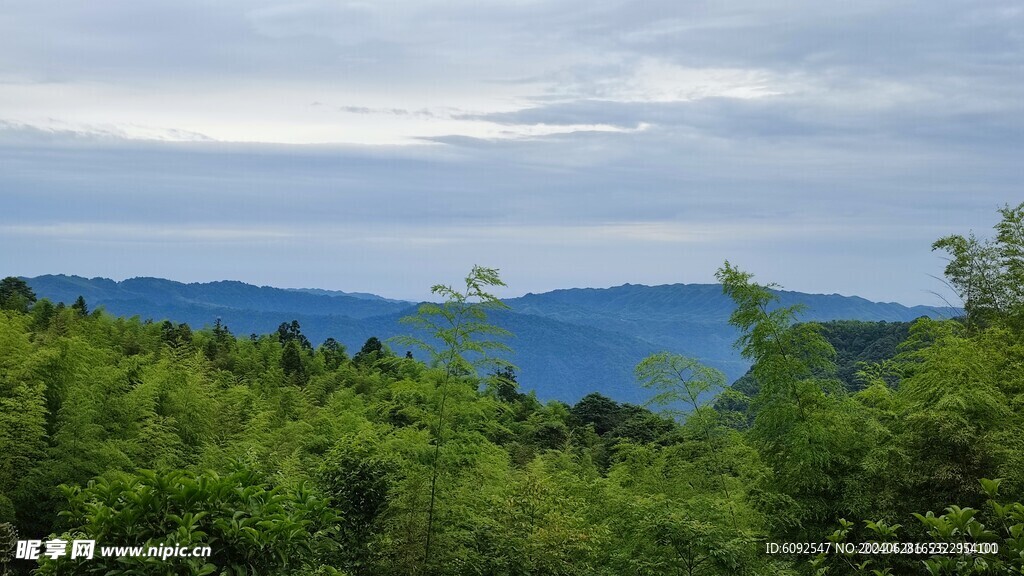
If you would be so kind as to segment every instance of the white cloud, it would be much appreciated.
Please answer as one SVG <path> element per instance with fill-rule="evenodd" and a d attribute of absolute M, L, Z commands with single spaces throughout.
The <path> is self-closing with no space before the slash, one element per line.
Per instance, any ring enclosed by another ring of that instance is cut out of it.
<path fill-rule="evenodd" d="M 797 90 L 796 84 L 767 70 L 705 67 L 685 67 L 653 58 L 645 58 L 629 71 L 627 77 L 611 77 L 601 79 L 579 96 L 625 102 L 687 102 L 710 98 L 754 99 L 780 95 Z"/>
<path fill-rule="evenodd" d="M 118 249 L 119 265 L 182 277 L 199 266 L 218 274 L 225 260 L 271 284 L 273 274 L 314 269 L 341 280 L 360 275 L 428 285 L 440 269 L 499 255 L 535 283 L 594 282 L 672 280 L 662 262 L 673 261 L 710 272 L 723 257 L 757 262 L 766 277 L 796 286 L 834 272 L 851 284 L 835 288 L 888 298 L 917 294 L 924 272 L 907 270 L 906 256 L 918 257 L 929 274 L 940 270 L 927 248 L 937 234 L 987 227 L 995 207 L 1020 196 L 1019 152 L 1024 141 L 1024 40 L 1019 3 L 831 2 L 804 0 L 713 2 L 590 0 L 401 1 L 259 0 L 116 2 L 9 0 L 0 14 L 0 212 L 6 259 L 29 266 L 108 266 L 108 249 Z M 453 261 L 431 256 L 439 245 Z"/>

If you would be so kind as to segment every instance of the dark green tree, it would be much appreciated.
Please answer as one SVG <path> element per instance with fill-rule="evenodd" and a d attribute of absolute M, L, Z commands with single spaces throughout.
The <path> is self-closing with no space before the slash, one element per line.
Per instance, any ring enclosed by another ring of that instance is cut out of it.
<path fill-rule="evenodd" d="M 278 341 L 284 346 L 291 342 L 295 341 L 303 351 L 309 352 L 313 351 L 312 345 L 306 336 L 302 334 L 300 324 L 296 319 L 288 323 L 281 323 L 277 330 Z"/>
<path fill-rule="evenodd" d="M 489 381 L 498 399 L 508 403 L 512 403 L 520 400 L 522 395 L 519 391 L 519 385 L 516 372 L 514 368 L 510 366 L 501 366 L 491 374 Z"/>
<path fill-rule="evenodd" d="M 280 364 L 282 369 L 287 377 L 291 379 L 296 384 L 302 385 L 306 383 L 307 378 L 303 363 L 302 353 L 300 351 L 299 344 L 294 341 L 287 342 L 282 350 Z"/>
<path fill-rule="evenodd" d="M 360 350 L 354 355 L 353 360 L 356 364 L 368 366 L 372 364 L 383 357 L 390 356 L 390 352 L 377 337 L 373 336 L 366 340 Z"/>
<path fill-rule="evenodd" d="M 617 402 L 597 392 L 589 394 L 576 403 L 569 412 L 582 426 L 593 425 L 595 432 L 602 437 L 615 429 L 623 422 L 624 417 L 622 406 Z"/>
<path fill-rule="evenodd" d="M 83 296 L 79 295 L 71 307 L 74 310 L 81 316 L 86 316 L 89 312 L 87 304 Z"/>
<path fill-rule="evenodd" d="M 6 277 L 0 281 L 0 309 L 7 310 L 13 310 L 21 312 L 27 312 L 30 306 L 36 302 L 36 295 L 24 280 L 16 277 Z"/>
<path fill-rule="evenodd" d="M 318 350 L 324 361 L 324 366 L 329 370 L 336 370 L 346 361 L 347 357 L 345 353 L 345 347 L 333 338 L 327 338 Z"/>
<path fill-rule="evenodd" d="M 56 306 L 49 300 L 44 298 L 36 303 L 32 308 L 33 324 L 33 330 L 40 332 L 46 331 L 49 327 L 57 312 Z"/>
<path fill-rule="evenodd" d="M 218 316 L 209 338 L 203 344 L 202 349 L 207 358 L 217 367 L 223 369 L 230 369 L 233 358 L 233 352 L 236 345 L 236 340 L 227 325 L 226 326 Z"/>

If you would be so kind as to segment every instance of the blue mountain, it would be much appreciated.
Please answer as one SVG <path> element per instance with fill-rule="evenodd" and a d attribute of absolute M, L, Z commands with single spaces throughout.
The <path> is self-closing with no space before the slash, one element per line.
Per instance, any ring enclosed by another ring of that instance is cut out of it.
<path fill-rule="evenodd" d="M 516 335 L 507 342 L 516 352 L 508 358 L 519 367 L 521 387 L 535 390 L 539 398 L 572 402 L 591 392 L 599 392 L 620 401 L 642 403 L 648 394 L 634 383 L 633 368 L 644 356 L 663 349 L 692 356 L 725 372 L 730 381 L 741 377 L 750 366 L 732 346 L 738 334 L 727 322 L 733 305 L 716 284 L 680 284 L 656 286 L 626 285 L 604 289 L 582 288 L 560 290 L 505 300 L 511 310 L 493 314 L 493 321 Z M 415 312 L 417 304 L 373 295 L 314 289 L 284 289 L 227 281 L 188 284 L 155 278 L 134 278 L 118 282 L 108 279 L 58 275 L 24 278 L 40 298 L 71 303 L 81 294 L 92 308 L 102 307 L 113 314 L 188 323 L 196 328 L 211 325 L 219 318 L 237 335 L 273 332 L 281 322 L 299 320 L 304 333 L 316 344 L 331 336 L 354 352 L 369 336 L 384 338 L 408 333 L 409 327 L 398 322 L 400 318 Z M 923 316 L 941 318 L 959 315 L 958 309 L 872 302 L 858 297 L 778 291 L 779 305 L 804 304 L 804 321 L 849 320 L 904 322 Z"/>

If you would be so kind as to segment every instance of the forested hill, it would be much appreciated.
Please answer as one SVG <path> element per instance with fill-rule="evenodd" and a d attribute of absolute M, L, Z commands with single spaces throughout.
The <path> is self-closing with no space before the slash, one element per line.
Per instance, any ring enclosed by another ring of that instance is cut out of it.
<path fill-rule="evenodd" d="M 37 294 L 53 301 L 71 303 L 80 295 L 90 302 L 103 305 L 127 302 L 145 302 L 150 304 L 180 308 L 226 308 L 265 312 L 297 313 L 307 315 L 336 315 L 361 318 L 390 313 L 408 307 L 411 303 L 337 292 L 283 289 L 257 286 L 235 281 L 224 281 L 188 284 L 157 278 L 133 278 L 118 282 L 103 278 L 88 279 L 76 276 L 56 275 L 45 275 L 26 280 Z M 215 318 L 208 318 L 205 322 L 213 322 Z"/>
<path fill-rule="evenodd" d="M 727 323 L 733 305 L 718 285 L 692 284 L 652 286 L 628 285 L 603 289 L 565 289 L 507 300 L 512 311 L 495 315 L 495 321 L 515 334 L 511 359 L 520 369 L 520 382 L 525 389 L 535 389 L 540 398 L 574 401 L 595 390 L 620 401 L 639 402 L 647 397 L 635 384 L 632 369 L 644 356 L 661 349 L 692 356 L 725 372 L 731 382 L 744 374 L 749 366 L 732 347 L 738 332 Z M 91 308 L 101 306 L 113 314 L 188 323 L 197 328 L 212 325 L 219 317 L 236 335 L 262 334 L 274 331 L 280 323 L 298 319 L 304 334 L 317 344 L 332 336 L 353 352 L 370 336 L 385 338 L 410 332 L 398 319 L 415 311 L 415 304 L 371 295 L 312 289 L 300 290 L 259 287 L 235 281 L 186 284 L 157 278 L 138 278 L 117 282 L 108 279 L 58 275 L 48 275 L 25 279 L 40 298 L 71 303 L 81 294 Z M 922 316 L 945 318 L 960 313 L 951 309 L 872 302 L 864 298 L 779 291 L 781 306 L 802 302 L 808 307 L 803 320 L 864 320 L 909 321 Z"/>
<path fill-rule="evenodd" d="M 873 378 L 881 378 L 891 386 L 896 380 L 895 375 L 885 370 L 898 356 L 900 344 L 906 341 L 910 335 L 912 322 L 870 322 L 846 320 L 832 320 L 821 324 L 820 334 L 834 349 L 835 376 L 847 392 L 856 393 L 870 384 Z M 732 389 L 752 400 L 761 388 L 751 370 L 731 385 Z M 737 403 L 737 396 L 719 397 L 716 404 L 717 409 L 747 412 L 747 402 Z M 753 416 L 749 413 L 745 413 L 748 419 Z"/>

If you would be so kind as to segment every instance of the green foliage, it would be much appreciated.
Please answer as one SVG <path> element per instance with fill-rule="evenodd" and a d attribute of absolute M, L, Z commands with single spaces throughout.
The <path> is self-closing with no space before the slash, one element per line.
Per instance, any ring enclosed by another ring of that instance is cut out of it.
<path fill-rule="evenodd" d="M 16 277 L 5 277 L 0 282 L 0 310 L 11 310 L 21 312 L 27 312 L 30 306 L 36 302 L 36 295 L 24 280 Z"/>
<path fill-rule="evenodd" d="M 180 323 L 176 326 L 169 321 L 164 321 L 161 325 L 161 338 L 166 344 L 172 348 L 178 348 L 191 345 L 193 340 L 191 328 L 186 324 Z"/>
<path fill-rule="evenodd" d="M 583 398 L 573 406 L 571 413 L 581 424 L 593 426 L 595 432 L 599 435 L 603 436 L 618 428 L 621 424 L 625 417 L 623 406 L 611 399 L 597 393 L 591 393 Z"/>
<path fill-rule="evenodd" d="M 929 510 L 924 514 L 915 512 L 911 514 L 923 529 L 927 541 L 908 544 L 922 549 L 889 560 L 857 558 L 854 552 L 837 555 L 820 554 L 809 563 L 817 574 L 860 574 L 868 567 L 880 566 L 872 570 L 872 574 L 890 574 L 914 571 L 935 576 L 943 575 L 954 576 L 977 574 L 995 575 L 1024 573 L 1024 503 L 1000 501 L 999 492 L 1002 479 L 993 480 L 982 478 L 979 482 L 988 499 L 984 510 L 950 504 L 940 516 Z M 906 542 L 900 524 L 893 525 L 880 521 L 864 521 L 867 542 Z M 853 523 L 840 519 L 840 527 L 828 539 L 835 543 L 851 542 Z M 923 560 L 917 560 L 921 556 L 929 556 Z"/>
<path fill-rule="evenodd" d="M 865 417 L 858 404 L 847 397 L 834 378 L 833 349 L 820 334 L 818 324 L 796 322 L 800 306 L 772 307 L 776 298 L 769 288 L 752 282 L 750 274 L 741 271 L 726 262 L 717 274 L 725 292 L 737 303 L 730 322 L 742 331 L 737 343 L 744 355 L 753 361 L 752 374 L 761 387 L 751 406 L 756 418 L 749 434 L 775 472 L 764 488 L 784 494 L 800 504 L 793 512 L 796 523 L 789 536 L 808 536 L 821 530 L 839 514 L 849 511 L 847 479 L 855 478 L 872 439 L 859 431 L 866 428 Z"/>
<path fill-rule="evenodd" d="M 673 408 L 675 414 L 688 413 L 690 418 L 700 418 L 702 412 L 707 412 L 699 400 L 704 397 L 723 388 L 725 384 L 725 376 L 720 371 L 703 365 L 694 359 L 666 352 L 661 352 L 645 358 L 636 368 L 636 375 L 643 387 L 655 390 L 656 394 L 648 403 L 664 407 L 676 407 L 685 405 L 689 408 L 685 413 Z"/>
<path fill-rule="evenodd" d="M 689 410 L 686 414 L 686 423 L 701 430 L 707 443 L 707 450 L 717 457 L 720 446 L 716 446 L 716 438 L 724 432 L 718 414 L 711 406 L 701 405 L 699 399 L 702 395 L 724 388 L 725 376 L 715 369 L 704 366 L 696 360 L 679 355 L 663 352 L 644 359 L 636 368 L 637 378 L 645 388 L 652 389 L 658 392 L 649 403 L 665 407 L 687 405 Z M 733 502 L 729 490 L 729 481 L 721 464 L 716 462 L 715 467 L 719 472 L 724 499 L 732 506 Z M 698 563 L 694 558 L 684 561 L 687 571 L 692 573 Z M 735 514 L 731 512 L 735 530 Z M 681 413 L 679 408 L 672 410 L 677 414 Z M 697 529 L 697 525 L 691 525 L 690 529 Z"/>
<path fill-rule="evenodd" d="M 925 348 L 907 353 L 904 358 L 911 366 L 901 384 L 897 396 L 901 400 L 902 438 L 911 465 L 905 472 L 909 489 L 903 499 L 917 506 L 932 505 L 939 498 L 970 504 L 980 503 L 977 485 L 977 478 L 998 474 L 1006 433 L 1012 430 L 1019 433 L 1020 419 L 1011 417 L 1008 401 L 998 383 L 1006 376 L 999 370 L 981 342 L 956 335 L 955 324 L 952 331 L 938 336 L 928 334 L 932 342 Z M 912 338 L 918 338 L 926 323 L 912 328 Z"/>
<path fill-rule="evenodd" d="M 334 545 L 332 535 L 336 514 L 322 501 L 300 485 L 293 489 L 270 485 L 267 478 L 239 463 L 229 474 L 222 476 L 214 472 L 193 475 L 180 471 L 140 471 L 128 477 L 103 477 L 83 487 L 64 487 L 69 504 L 62 514 L 70 529 L 59 536 L 66 542 L 81 536 L 96 539 L 99 544 L 145 546 L 209 546 L 213 555 L 208 558 L 178 558 L 167 560 L 151 557 L 42 560 L 39 574 L 106 574 L 116 570 L 128 573 L 146 573 L 153 570 L 177 574 L 292 574 L 315 562 L 319 555 Z"/>
<path fill-rule="evenodd" d="M 835 350 L 836 377 L 842 382 L 844 388 L 851 392 L 856 392 L 867 386 L 870 382 L 862 377 L 861 372 L 873 365 L 881 365 L 893 359 L 897 354 L 897 348 L 909 335 L 910 323 L 900 322 L 884 322 L 835 321 L 822 323 L 820 327 L 822 335 Z M 876 371 L 875 376 L 894 388 L 898 380 L 898 374 Z"/>
<path fill-rule="evenodd" d="M 594 521 L 588 513 L 596 483 L 580 477 L 565 467 L 566 463 L 550 459 L 538 458 L 510 478 L 505 487 L 491 497 L 496 515 L 483 526 L 480 537 L 488 544 L 480 573 L 508 575 L 584 575 L 600 573 L 606 546 L 610 543 L 611 535 L 604 523 Z"/>
<path fill-rule="evenodd" d="M 277 334 L 279 342 L 284 346 L 292 342 L 296 343 L 297 347 L 306 352 L 312 352 L 313 348 L 309 340 L 302 334 L 300 324 L 296 319 L 289 323 L 283 323 L 278 327 Z"/>
<path fill-rule="evenodd" d="M 371 562 L 369 544 L 381 531 L 381 520 L 398 479 L 399 466 L 395 457 L 384 450 L 380 440 L 377 436 L 363 434 L 343 436 L 325 457 L 317 475 L 317 480 L 332 509 L 338 512 L 341 518 L 339 529 L 336 559 L 339 566 L 354 574 L 364 573 Z"/>
<path fill-rule="evenodd" d="M 333 338 L 329 338 L 318 348 L 318 352 L 322 358 L 324 363 L 325 369 L 330 371 L 334 371 L 338 369 L 344 364 L 347 359 L 345 352 L 345 347 Z"/>
<path fill-rule="evenodd" d="M 511 336 L 510 332 L 487 322 L 487 312 L 509 308 L 486 289 L 504 286 L 496 269 L 474 266 L 465 279 L 463 288 L 457 289 L 447 285 L 436 285 L 431 288 L 431 292 L 444 300 L 441 304 L 429 303 L 421 304 L 416 315 L 405 317 L 402 321 L 427 335 L 428 339 L 409 336 L 401 336 L 394 339 L 398 343 L 414 346 L 428 352 L 432 365 L 440 367 L 449 375 L 475 375 L 478 367 L 492 365 L 502 366 L 508 363 L 494 356 L 494 352 L 509 352 L 509 347 L 495 338 Z"/>
<path fill-rule="evenodd" d="M 728 524 L 718 524 L 701 519 L 702 511 L 689 509 L 680 503 L 656 498 L 638 500 L 632 507 L 630 520 L 639 525 L 640 531 L 634 535 L 628 559 L 624 559 L 631 573 L 647 575 L 671 574 L 698 575 L 736 575 L 753 573 L 752 567 L 757 565 L 757 545 L 752 537 L 736 530 Z"/>
<path fill-rule="evenodd" d="M 963 301 L 968 323 L 973 326 L 984 326 L 1000 322 L 1011 322 L 1019 327 L 1024 314 L 1024 202 L 1014 207 L 1006 206 L 999 211 L 1003 219 L 994 227 L 997 233 L 994 240 L 980 240 L 973 233 L 967 236 L 950 235 L 937 240 L 932 246 L 932 250 L 942 250 L 950 256 L 945 271 L 948 281 Z"/>
<path fill-rule="evenodd" d="M 0 522 L 0 574 L 8 575 L 8 569 L 9 565 L 15 558 L 17 542 L 19 538 L 18 534 L 13 525 L 9 522 Z"/>
<path fill-rule="evenodd" d="M 392 356 L 390 350 L 376 337 L 370 337 L 365 342 L 360 351 L 356 353 L 353 359 L 357 365 L 368 366 L 372 366 L 379 360 Z"/>
<path fill-rule="evenodd" d="M 501 366 L 493 372 L 488 379 L 487 383 L 493 390 L 497 398 L 508 403 L 512 403 L 522 399 L 523 395 L 518 392 L 519 385 L 515 369 L 511 366 Z"/>
<path fill-rule="evenodd" d="M 88 307 L 85 300 L 83 296 L 79 295 L 70 308 L 75 311 L 81 316 L 86 316 L 89 312 Z"/>
<path fill-rule="evenodd" d="M 297 384 L 305 384 L 307 377 L 303 364 L 302 355 L 299 346 L 296 342 L 292 341 L 285 344 L 282 352 L 280 365 L 286 376 L 292 381 Z"/>
<path fill-rule="evenodd" d="M 506 331 L 487 322 L 487 311 L 508 308 L 498 298 L 485 290 L 495 286 L 505 286 L 496 269 L 474 266 L 465 279 L 464 287 L 461 291 L 446 285 L 436 285 L 431 288 L 432 293 L 444 299 L 441 304 L 425 303 L 420 306 L 416 315 L 403 318 L 402 321 L 425 333 L 431 340 L 408 336 L 395 338 L 397 342 L 418 347 L 429 353 L 432 365 L 442 371 L 438 379 L 435 423 L 432 429 L 434 447 L 430 461 L 429 495 L 424 540 L 423 569 L 429 569 L 436 559 L 431 555 L 431 547 L 434 540 L 434 524 L 437 507 L 437 486 L 441 473 L 442 450 L 449 435 L 449 421 L 458 417 L 459 400 L 467 391 L 459 385 L 471 384 L 474 392 L 478 385 L 475 381 L 479 366 L 508 364 L 492 355 L 494 351 L 510 351 L 508 346 L 493 338 L 511 335 Z"/>

